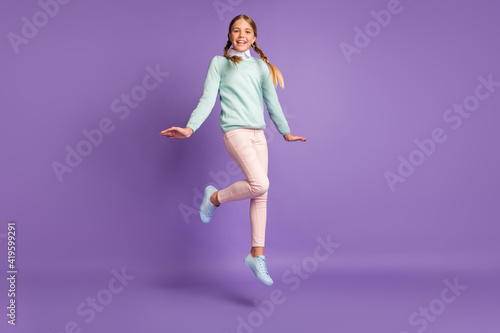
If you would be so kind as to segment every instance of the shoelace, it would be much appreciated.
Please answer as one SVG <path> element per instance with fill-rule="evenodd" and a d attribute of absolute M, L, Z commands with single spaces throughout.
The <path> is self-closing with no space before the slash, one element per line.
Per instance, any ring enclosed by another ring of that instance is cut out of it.
<path fill-rule="evenodd" d="M 259 264 L 261 268 L 261 271 L 265 272 L 265 274 L 269 275 L 269 273 L 268 273 L 265 261 L 265 259 L 261 257 L 257 257 Z"/>
<path fill-rule="evenodd" d="M 207 211 L 207 216 L 212 216 L 216 208 L 218 208 L 218 207 L 210 203 L 208 206 L 209 206 L 208 210 Z"/>

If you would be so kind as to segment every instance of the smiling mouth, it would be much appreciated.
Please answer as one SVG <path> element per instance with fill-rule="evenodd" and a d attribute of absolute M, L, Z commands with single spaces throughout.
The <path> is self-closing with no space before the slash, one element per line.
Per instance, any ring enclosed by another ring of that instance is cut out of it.
<path fill-rule="evenodd" d="M 244 41 L 237 41 L 236 45 L 237 44 L 240 45 L 244 45 L 247 43 Z"/>

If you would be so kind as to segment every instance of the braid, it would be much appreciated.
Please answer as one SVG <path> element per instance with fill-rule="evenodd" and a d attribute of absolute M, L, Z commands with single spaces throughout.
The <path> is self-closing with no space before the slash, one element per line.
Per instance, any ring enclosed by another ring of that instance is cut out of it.
<path fill-rule="evenodd" d="M 256 53 L 258 53 L 262 60 L 268 64 L 270 63 L 268 59 L 263 52 L 258 46 L 256 42 L 255 41 L 252 45 L 252 46 Z"/>
<path fill-rule="evenodd" d="M 252 46 L 254 50 L 261 58 L 261 59 L 269 65 L 270 70 L 274 86 L 276 87 L 277 85 L 277 81 L 279 82 L 283 89 L 284 87 L 284 83 L 282 75 L 278 68 L 271 64 L 269 60 L 258 46 L 256 42 L 255 41 L 252 45 Z"/>
<path fill-rule="evenodd" d="M 232 44 L 229 38 L 224 48 L 223 53 L 224 51 L 224 56 L 233 62 L 233 65 L 236 66 L 236 64 L 243 60 L 241 57 L 237 56 L 230 56 L 228 55 L 228 51 L 230 47 Z"/>

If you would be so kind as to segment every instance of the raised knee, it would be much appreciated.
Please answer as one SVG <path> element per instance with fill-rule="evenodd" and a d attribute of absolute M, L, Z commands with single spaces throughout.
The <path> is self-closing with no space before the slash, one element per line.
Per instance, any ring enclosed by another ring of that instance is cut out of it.
<path fill-rule="evenodd" d="M 266 177 L 264 182 L 263 185 L 263 193 L 260 194 L 263 194 L 268 191 L 269 187 L 270 183 L 269 185 L 269 181 L 268 177 Z"/>
<path fill-rule="evenodd" d="M 262 178 L 259 182 L 252 186 L 252 192 L 255 196 L 259 196 L 267 192 L 269 187 L 269 181 L 268 177 Z"/>

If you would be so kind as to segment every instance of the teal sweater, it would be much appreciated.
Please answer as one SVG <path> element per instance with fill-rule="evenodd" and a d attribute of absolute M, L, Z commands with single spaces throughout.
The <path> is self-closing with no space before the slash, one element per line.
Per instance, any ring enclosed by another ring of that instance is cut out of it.
<path fill-rule="evenodd" d="M 270 117 L 280 134 L 284 135 L 291 132 L 280 105 L 275 87 L 272 81 L 270 70 L 263 60 L 255 57 L 245 58 L 234 66 L 232 61 L 223 56 L 215 56 L 211 61 L 208 69 L 202 95 L 197 106 L 191 115 L 186 126 L 196 131 L 211 113 L 216 101 L 217 93 L 219 93 L 221 107 L 220 126 L 223 133 L 233 129 L 242 128 L 265 129 L 263 98 L 265 101 Z"/>

